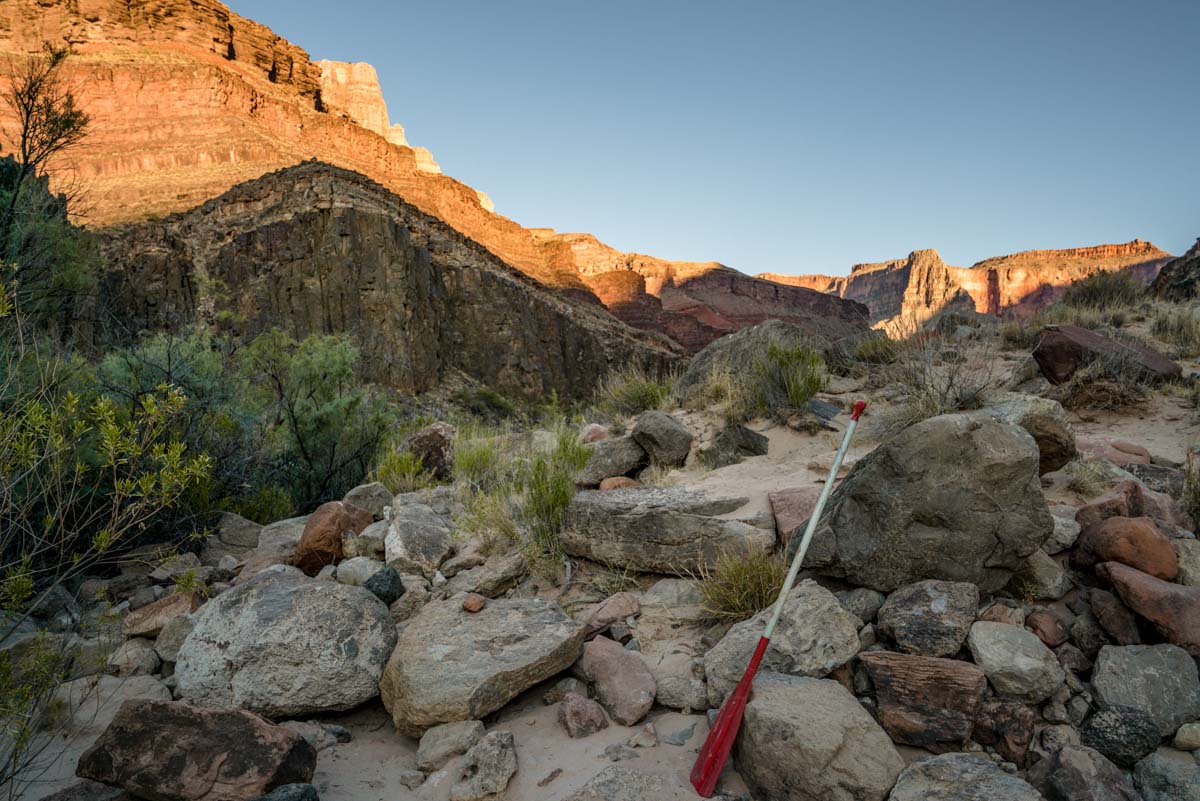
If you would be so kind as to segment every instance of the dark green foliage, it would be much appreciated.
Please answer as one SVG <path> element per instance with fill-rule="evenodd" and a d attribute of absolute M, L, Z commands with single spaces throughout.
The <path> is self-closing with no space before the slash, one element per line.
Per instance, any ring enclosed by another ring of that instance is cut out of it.
<path fill-rule="evenodd" d="M 517 408 L 513 402 L 491 389 L 484 387 L 469 389 L 464 389 L 455 394 L 454 400 L 471 414 L 483 420 L 490 421 L 499 421 L 513 418 L 517 413 Z"/>
<path fill-rule="evenodd" d="M 1145 294 L 1145 289 L 1136 279 L 1126 272 L 1120 271 L 1109 272 L 1099 271 L 1087 277 L 1074 282 L 1065 291 L 1060 301 L 1064 305 L 1072 307 L 1105 310 L 1130 307 L 1139 302 Z"/>

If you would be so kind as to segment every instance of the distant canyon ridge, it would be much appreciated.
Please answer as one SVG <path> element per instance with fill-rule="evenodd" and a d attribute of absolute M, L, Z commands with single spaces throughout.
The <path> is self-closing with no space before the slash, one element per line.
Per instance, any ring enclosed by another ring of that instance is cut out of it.
<path fill-rule="evenodd" d="M 429 150 L 410 145 L 402 127 L 392 122 L 374 69 L 368 64 L 312 60 L 304 50 L 214 0 L 10 0 L 0 5 L 0 57 L 34 53 L 47 41 L 72 45 L 68 79 L 93 125 L 87 141 L 56 166 L 55 180 L 87 189 L 76 220 L 105 232 L 110 268 L 126 272 L 113 278 L 145 324 L 180 324 L 214 306 L 197 297 L 216 251 L 262 262 L 249 269 L 268 287 L 274 275 L 284 275 L 306 298 L 297 331 L 362 332 L 403 320 L 351 320 L 353 308 L 368 314 L 376 305 L 361 298 L 379 288 L 363 278 L 358 263 L 382 264 L 380 274 L 413 287 L 413 297 L 437 298 L 445 314 L 460 314 L 475 301 L 469 284 L 441 294 L 421 280 L 513 270 L 523 279 L 484 303 L 493 310 L 528 292 L 537 311 L 524 323 L 507 316 L 507 330 L 570 318 L 578 353 L 556 353 L 557 367 L 585 353 L 661 364 L 684 357 L 724 334 L 776 317 L 831 340 L 925 320 L 948 308 L 990 314 L 1027 314 L 1049 303 L 1072 281 L 1098 270 L 1127 270 L 1149 283 L 1171 255 L 1144 241 L 996 257 L 966 268 L 947 266 L 934 250 L 920 250 L 893 262 L 855 266 L 848 276 L 747 275 L 717 262 L 679 262 L 615 250 L 588 234 L 525 227 L 497 213 L 488 195 L 442 173 Z M 533 393 L 550 379 L 531 332 L 500 372 L 517 378 L 478 377 Z M 393 365 L 384 374 L 415 376 L 430 365 L 456 361 L 404 351 L 406 336 L 381 331 L 370 340 Z M 290 252 L 278 235 L 254 227 L 338 222 L 353 217 L 347 228 L 364 236 L 305 236 L 311 247 Z M 237 300 L 244 318 L 287 322 L 289 299 L 253 292 Z M 459 236 L 487 250 L 459 266 L 437 243 L 454 240 L 451 256 L 468 253 Z M 365 182 L 339 171 L 288 173 L 313 160 L 365 176 Z M 395 247 L 401 241 L 408 252 L 383 260 L 368 249 Z M 488 320 L 480 319 L 478 330 L 441 332 L 440 336 L 488 335 Z M 390 224 L 407 232 L 397 235 L 376 218 L 401 208 Z M 616 348 L 581 343 L 589 337 L 616 338 Z M 246 247 L 247 237 L 272 242 L 268 249 Z M 129 274 L 137 274 L 143 286 L 129 296 Z M 188 242 L 187 236 L 201 234 L 219 241 Z M 409 273 L 415 266 L 426 272 L 416 284 Z M 640 330 L 615 335 L 614 323 Z M 215 220 L 238 221 L 224 231 Z"/>

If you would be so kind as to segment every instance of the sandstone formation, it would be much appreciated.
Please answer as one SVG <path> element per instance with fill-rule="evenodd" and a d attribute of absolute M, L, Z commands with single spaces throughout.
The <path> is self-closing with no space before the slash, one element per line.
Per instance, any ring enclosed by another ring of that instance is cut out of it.
<path fill-rule="evenodd" d="M 1196 297 L 1200 288 L 1200 238 L 1194 246 L 1183 255 L 1165 264 L 1152 285 L 1151 290 L 1160 297 L 1180 301 Z"/>
<path fill-rule="evenodd" d="M 867 305 L 872 324 L 901 334 L 943 311 L 977 312 L 982 314 L 1027 316 L 1055 301 L 1069 284 L 1098 271 L 1128 271 L 1145 284 L 1151 282 L 1171 256 L 1148 242 L 1136 240 L 1126 243 L 1056 250 L 1035 250 L 986 259 L 968 268 L 947 266 L 936 250 L 917 250 L 902 259 L 879 263 L 853 265 L 849 276 L 759 274 L 759 278 L 834 294 Z"/>

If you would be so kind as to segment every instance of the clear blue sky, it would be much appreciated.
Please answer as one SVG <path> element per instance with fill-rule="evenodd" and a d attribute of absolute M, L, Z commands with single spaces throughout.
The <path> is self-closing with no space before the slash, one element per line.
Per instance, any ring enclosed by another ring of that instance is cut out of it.
<path fill-rule="evenodd" d="M 674 259 L 717 260 L 747 272 L 846 272 L 852 263 L 899 257 L 918 247 L 937 247 L 949 263 L 962 265 L 1011 251 L 1146 239 L 1179 254 L 1200 235 L 1200 7 L 1198 1 L 936 0 L 825 2 L 709 2 L 705 0 L 429 0 L 422 2 L 371 0 L 230 0 L 233 10 L 262 22 L 319 58 L 370 62 L 377 67 L 393 121 L 405 125 L 410 143 L 429 147 L 446 173 L 491 194 L 499 211 L 524 225 L 590 232 L 616 247 Z"/>

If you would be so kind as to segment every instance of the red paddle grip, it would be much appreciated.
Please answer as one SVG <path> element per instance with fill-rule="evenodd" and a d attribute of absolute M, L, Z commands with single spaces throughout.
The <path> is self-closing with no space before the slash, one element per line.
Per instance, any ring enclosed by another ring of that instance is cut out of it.
<path fill-rule="evenodd" d="M 855 402 L 853 408 L 851 418 L 854 421 L 858 421 L 860 417 L 867 407 L 867 402 L 862 400 Z"/>

